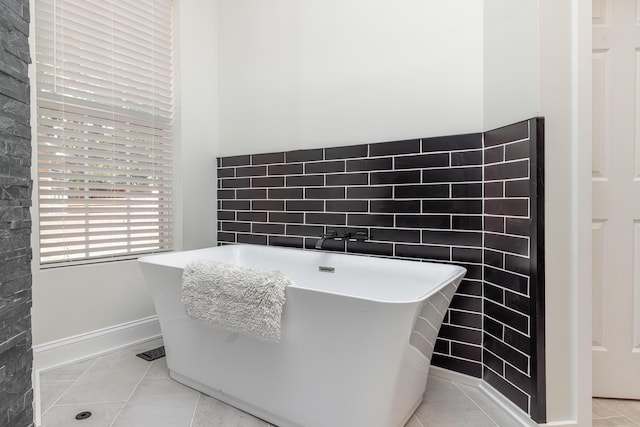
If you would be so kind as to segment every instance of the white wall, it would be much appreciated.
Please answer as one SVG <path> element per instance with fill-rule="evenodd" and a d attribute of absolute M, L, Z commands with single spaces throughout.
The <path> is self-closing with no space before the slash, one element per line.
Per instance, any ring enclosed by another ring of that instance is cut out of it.
<path fill-rule="evenodd" d="M 484 49 L 483 66 L 484 70 L 483 111 L 483 120 L 484 130 L 490 130 L 536 116 L 539 112 L 539 9 L 538 0 L 484 0 Z"/>
<path fill-rule="evenodd" d="M 446 2 L 415 0 L 388 1 L 384 0 L 270 0 L 220 0 L 219 42 L 220 50 L 220 155 L 227 155 L 384 141 L 418 137 L 482 131 L 482 48 L 483 4 L 475 0 L 451 0 Z"/>
<path fill-rule="evenodd" d="M 176 174 L 178 178 L 176 196 L 177 248 L 193 248 L 216 245 L 216 205 L 215 198 L 217 138 L 216 19 L 216 2 L 202 2 L 198 0 L 178 0 L 180 38 L 176 41 L 179 53 L 177 79 L 178 113 L 176 117 L 176 137 L 177 147 Z M 36 345 L 140 319 L 155 314 L 152 300 L 136 261 L 128 261 L 41 270 L 34 255 L 33 270 L 33 302 L 32 315 L 33 341 Z M 34 232 L 32 238 L 34 254 L 38 254 L 37 229 L 37 191 L 34 191 L 34 207 L 31 212 L 34 219 Z M 32 93 L 32 106 L 35 106 L 35 89 Z M 30 43 L 33 50 L 35 44 L 32 36 Z M 33 177 L 38 172 L 34 166 Z M 35 7 L 31 1 L 31 12 Z"/>

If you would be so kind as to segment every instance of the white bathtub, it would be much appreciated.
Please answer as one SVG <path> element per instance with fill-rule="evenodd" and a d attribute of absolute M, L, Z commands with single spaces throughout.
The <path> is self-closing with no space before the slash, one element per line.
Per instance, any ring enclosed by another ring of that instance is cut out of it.
<path fill-rule="evenodd" d="M 328 427 L 402 427 L 421 402 L 426 383 L 430 359 L 438 330 L 450 301 L 465 272 L 464 268 L 457 266 L 251 245 L 233 245 L 143 257 L 139 261 L 153 296 L 163 336 L 171 378 L 279 426 Z M 282 317 L 282 339 L 280 343 L 266 343 L 253 338 L 205 325 L 186 316 L 181 303 L 181 277 L 183 268 L 189 261 L 215 259 L 245 266 L 281 270 L 296 282 L 286 290 L 286 302 Z M 334 272 L 319 271 L 319 267 L 334 268 Z"/>

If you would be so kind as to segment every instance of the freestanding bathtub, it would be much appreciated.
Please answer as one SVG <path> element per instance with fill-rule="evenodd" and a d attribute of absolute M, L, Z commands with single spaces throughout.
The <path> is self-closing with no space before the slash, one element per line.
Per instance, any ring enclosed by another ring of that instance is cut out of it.
<path fill-rule="evenodd" d="M 435 339 L 449 303 L 465 272 L 464 268 L 458 266 L 252 245 L 231 245 L 219 247 L 149 256 L 139 259 L 141 267 L 152 293 L 162 332 L 171 378 L 281 427 L 402 427 L 422 400 Z M 181 276 L 185 265 L 192 261 L 206 259 L 219 260 L 245 266 L 282 271 L 296 283 L 286 289 L 286 301 L 282 316 L 282 340 L 278 343 L 267 343 L 254 338 L 204 324 L 187 316 L 181 304 Z"/>

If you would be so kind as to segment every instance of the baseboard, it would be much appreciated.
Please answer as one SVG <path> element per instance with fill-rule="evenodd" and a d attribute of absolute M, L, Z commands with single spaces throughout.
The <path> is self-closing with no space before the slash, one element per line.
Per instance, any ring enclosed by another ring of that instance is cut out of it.
<path fill-rule="evenodd" d="M 436 366 L 431 366 L 429 369 L 429 374 L 437 377 L 478 388 L 482 381 L 480 378 L 475 377 L 464 374 L 446 369 Z"/>
<path fill-rule="evenodd" d="M 45 371 L 102 355 L 117 350 L 160 338 L 161 334 L 159 322 L 156 315 L 125 323 L 39 345 L 33 346 L 33 377 L 35 426 L 40 426 L 41 422 L 40 391 L 40 373 Z"/>

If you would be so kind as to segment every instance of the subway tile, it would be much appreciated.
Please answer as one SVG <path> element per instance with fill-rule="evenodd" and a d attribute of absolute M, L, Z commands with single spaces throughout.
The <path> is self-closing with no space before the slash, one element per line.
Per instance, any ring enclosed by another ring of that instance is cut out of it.
<path fill-rule="evenodd" d="M 450 182 L 471 182 L 475 181 L 482 182 L 482 167 L 460 167 L 458 168 L 430 169 L 426 169 L 422 171 L 422 182 L 425 183 Z"/>
<path fill-rule="evenodd" d="M 458 166 L 483 165 L 483 150 L 480 149 L 476 150 L 467 151 L 451 152 L 450 155 L 450 159 L 451 166 Z"/>
<path fill-rule="evenodd" d="M 291 176 L 286 176 L 285 181 L 285 185 L 288 187 L 296 187 L 319 186 L 325 186 L 325 179 L 324 175 L 293 175 Z"/>
<path fill-rule="evenodd" d="M 342 159 L 361 157 L 367 157 L 368 153 L 368 143 L 363 145 L 359 145 L 342 147 L 337 147 L 325 148 L 325 160 Z"/>
<path fill-rule="evenodd" d="M 482 343 L 482 333 L 480 330 L 461 327 L 453 325 L 449 325 L 443 324 L 440 329 L 439 335 L 438 336 L 445 339 L 469 343 L 478 345 Z"/>
<path fill-rule="evenodd" d="M 285 163 L 301 162 L 310 161 L 323 160 L 323 149 L 309 149 L 305 150 L 300 150 L 290 151 L 285 153 Z"/>
<path fill-rule="evenodd" d="M 416 155 L 408 156 L 398 156 L 394 158 L 394 169 L 417 169 L 433 167 L 446 167 L 450 166 L 450 160 L 449 153 L 437 153 L 435 154 Z"/>
<path fill-rule="evenodd" d="M 483 198 L 483 183 L 465 183 L 463 184 L 452 184 L 451 189 L 451 194 L 453 198 Z"/>
<path fill-rule="evenodd" d="M 464 278 L 471 279 L 481 280 L 483 276 L 483 271 L 482 264 L 474 264 L 464 263 L 459 261 L 455 263 L 463 267 L 467 270 L 467 272 Z"/>
<path fill-rule="evenodd" d="M 236 233 L 218 231 L 217 236 L 217 238 L 218 242 L 235 243 L 236 241 Z"/>
<path fill-rule="evenodd" d="M 512 367 L 507 363 L 505 366 L 505 379 L 526 393 L 531 394 L 532 392 L 532 381 L 530 377 L 526 375 Z"/>
<path fill-rule="evenodd" d="M 504 375 L 504 361 L 489 351 L 485 350 L 483 352 L 483 361 L 484 365 L 488 367 L 492 370 L 501 375 Z"/>
<path fill-rule="evenodd" d="M 268 236 L 268 245 L 278 246 L 299 248 L 303 248 L 304 241 L 302 237 L 297 237 L 275 236 Z"/>
<path fill-rule="evenodd" d="M 416 170 L 409 171 L 403 171 L 381 172 L 370 172 L 370 185 L 387 184 L 403 184 L 420 183 L 421 177 L 420 171 Z"/>
<path fill-rule="evenodd" d="M 453 231 L 434 230 L 423 230 L 422 235 L 423 243 L 428 244 L 437 244 L 461 246 L 465 246 L 482 247 L 482 232 Z"/>
<path fill-rule="evenodd" d="M 518 199 L 513 198 L 509 199 L 485 199 L 485 214 L 494 215 L 519 216 L 529 216 L 529 199 L 520 198 Z"/>
<path fill-rule="evenodd" d="M 236 217 L 235 218 L 236 212 L 234 211 L 229 211 L 219 210 L 217 213 L 218 220 L 227 220 L 234 221 Z"/>
<path fill-rule="evenodd" d="M 501 252 L 494 251 L 484 248 L 484 261 L 486 265 L 492 266 L 498 268 L 504 268 L 504 260 L 505 254 Z"/>
<path fill-rule="evenodd" d="M 303 188 L 269 188 L 267 193 L 269 199 L 303 199 L 304 195 L 304 191 Z"/>
<path fill-rule="evenodd" d="M 434 347 L 434 353 L 449 354 L 450 354 L 450 342 L 439 337 L 438 337 L 436 341 L 436 343 Z"/>
<path fill-rule="evenodd" d="M 423 213 L 439 213 L 462 214 L 482 214 L 482 201 L 480 200 L 454 199 L 456 200 L 423 200 L 422 204 L 423 206 Z"/>
<path fill-rule="evenodd" d="M 246 199 L 250 200 L 257 199 L 267 199 L 267 193 L 266 189 L 237 189 L 236 192 L 236 199 Z"/>
<path fill-rule="evenodd" d="M 324 207 L 325 203 L 324 200 L 287 200 L 285 211 L 300 211 L 304 212 L 315 211 L 324 211 Z"/>
<path fill-rule="evenodd" d="M 484 133 L 484 143 L 486 147 L 493 146 L 519 140 L 529 138 L 529 130 L 528 121 L 523 121 L 521 122 L 503 127 L 490 131 Z"/>
<path fill-rule="evenodd" d="M 353 160 L 348 160 L 346 163 L 346 171 L 349 172 L 367 171 L 386 170 L 391 170 L 393 163 L 392 157 L 386 157 L 382 158 L 372 158 Z"/>
<path fill-rule="evenodd" d="M 481 361 L 482 359 L 482 347 L 458 342 L 451 342 L 451 355 L 457 357 L 463 358 L 468 360 Z"/>
<path fill-rule="evenodd" d="M 284 210 L 284 201 L 280 200 L 255 200 L 251 202 L 251 208 L 254 210 L 281 211 Z"/>
<path fill-rule="evenodd" d="M 251 187 L 284 187 L 284 177 L 280 176 L 271 176 L 269 177 L 265 177 L 251 178 Z"/>
<path fill-rule="evenodd" d="M 503 341 L 513 347 L 517 349 L 526 354 L 529 354 L 531 351 L 531 339 L 527 336 L 505 325 L 504 330 L 504 334 Z"/>
<path fill-rule="evenodd" d="M 251 155 L 241 155 L 239 156 L 230 156 L 221 158 L 221 164 L 223 167 L 234 166 L 247 166 L 251 164 Z"/>
<path fill-rule="evenodd" d="M 471 295 L 476 296 L 482 296 L 482 289 L 483 283 L 480 281 L 470 280 L 465 277 L 460 284 L 456 292 L 459 294 Z"/>
<path fill-rule="evenodd" d="M 237 213 L 237 221 L 244 221 L 263 222 L 267 222 L 267 212 L 262 211 L 262 212 L 241 211 Z"/>
<path fill-rule="evenodd" d="M 235 177 L 235 168 L 218 168 L 217 171 L 217 176 L 218 178 L 222 178 Z"/>
<path fill-rule="evenodd" d="M 267 170 L 267 175 L 284 175 L 303 174 L 303 163 L 290 163 L 288 164 L 280 164 L 268 165 Z"/>
<path fill-rule="evenodd" d="M 251 228 L 252 233 L 267 234 L 285 234 L 285 224 L 263 223 L 253 223 Z"/>
<path fill-rule="evenodd" d="M 415 140 L 394 141 L 392 142 L 369 144 L 369 155 L 372 157 L 376 156 L 393 155 L 401 154 L 420 153 L 420 140 L 415 139 Z"/>
<path fill-rule="evenodd" d="M 529 320 L 527 316 L 521 314 L 485 299 L 484 302 L 484 314 L 504 324 L 508 324 L 515 329 L 525 334 L 529 334 Z"/>
<path fill-rule="evenodd" d="M 478 313 L 472 313 L 463 311 L 453 310 L 449 310 L 449 318 L 450 324 L 455 325 L 473 328 L 480 330 L 482 327 L 482 314 Z"/>
<path fill-rule="evenodd" d="M 252 155 L 252 165 L 259 165 L 275 163 L 283 163 L 285 160 L 285 152 L 273 152 L 275 153 L 270 153 L 256 154 Z"/>
<path fill-rule="evenodd" d="M 488 232 L 505 233 L 505 216 L 492 216 L 484 215 L 484 231 Z"/>
<path fill-rule="evenodd" d="M 482 364 L 478 361 L 471 361 L 439 354 L 434 354 L 431 363 L 435 366 L 461 373 L 478 378 L 482 377 Z"/>
<path fill-rule="evenodd" d="M 286 224 L 286 230 L 285 234 L 290 235 L 318 237 L 322 236 L 324 233 L 324 226 L 301 225 L 291 224 Z"/>
<path fill-rule="evenodd" d="M 529 252 L 529 240 L 523 237 L 509 236 L 485 232 L 485 247 L 514 254 L 527 256 Z"/>
<path fill-rule="evenodd" d="M 393 198 L 393 186 L 381 186 L 379 187 L 347 187 L 347 197 L 351 199 L 376 199 Z"/>
<path fill-rule="evenodd" d="M 236 168 L 236 177 L 245 177 L 258 176 L 262 176 L 266 175 L 267 170 L 266 166 L 249 166 L 245 167 L 240 167 Z"/>
<path fill-rule="evenodd" d="M 485 279 L 486 281 L 510 290 L 524 294 L 528 294 L 528 281 L 527 277 L 518 275 L 504 270 L 500 270 L 487 265 L 484 268 Z"/>
<path fill-rule="evenodd" d="M 395 249 L 395 255 L 401 257 L 416 258 L 433 260 L 450 261 L 450 247 L 444 246 L 414 245 L 396 244 Z"/>
<path fill-rule="evenodd" d="M 238 233 L 237 236 L 237 243 L 255 244 L 262 245 L 266 245 L 267 243 L 267 236 L 265 235 L 258 235 Z"/>
<path fill-rule="evenodd" d="M 371 228 L 369 237 L 371 240 L 384 241 L 395 242 L 416 243 L 420 243 L 421 236 L 419 230 L 405 230 L 393 229 L 375 228 Z"/>
<path fill-rule="evenodd" d="M 248 178 L 225 178 L 227 179 L 222 179 L 222 188 L 245 188 L 250 186 L 250 179 Z"/>
<path fill-rule="evenodd" d="M 451 215 L 397 215 L 395 223 L 396 227 L 411 228 L 424 228 L 447 229 L 451 227 Z"/>
<path fill-rule="evenodd" d="M 346 243 L 348 252 L 365 254 L 378 255 L 389 256 L 393 255 L 393 244 L 389 243 L 368 242 L 348 241 Z"/>
<path fill-rule="evenodd" d="M 529 160 L 522 160 L 518 161 L 514 161 L 506 163 L 500 163 L 489 165 L 484 167 L 484 179 L 487 181 L 502 180 L 526 178 L 529 177 Z"/>
<path fill-rule="evenodd" d="M 342 161 L 331 161 L 317 162 L 305 163 L 305 174 L 323 173 L 340 172 L 345 172 L 345 161 L 341 160 Z"/>
<path fill-rule="evenodd" d="M 232 189 L 225 190 L 219 189 L 217 191 L 217 197 L 219 200 L 224 199 L 235 199 L 235 196 L 236 190 Z"/>
<path fill-rule="evenodd" d="M 505 191 L 505 197 L 530 197 L 530 189 L 531 181 L 528 179 L 522 179 L 520 180 L 507 181 L 504 183 Z"/>
<path fill-rule="evenodd" d="M 468 262 L 473 263 L 482 263 L 483 257 L 483 253 L 482 249 L 468 248 L 464 248 L 452 247 L 452 261 Z"/>
<path fill-rule="evenodd" d="M 484 197 L 490 198 L 494 198 L 498 197 L 501 198 L 505 196 L 504 185 L 506 184 L 502 181 L 496 181 L 492 182 L 488 182 L 484 184 Z"/>
<path fill-rule="evenodd" d="M 508 144 L 504 146 L 505 150 L 505 160 L 507 161 L 511 160 L 529 158 L 530 154 L 530 141 L 527 139 L 519 142 Z"/>
<path fill-rule="evenodd" d="M 502 359 L 524 371 L 528 371 L 529 362 L 528 357 L 522 353 L 507 345 L 500 340 L 490 335 L 484 334 L 484 347 Z"/>
<path fill-rule="evenodd" d="M 482 133 L 474 133 L 472 134 L 468 134 L 449 136 L 426 138 L 422 139 L 422 152 L 445 151 L 450 151 L 465 150 L 478 149 L 482 148 Z"/>
<path fill-rule="evenodd" d="M 484 380 L 488 382 L 492 386 L 522 410 L 526 413 L 528 413 L 529 400 L 529 396 L 506 381 L 488 368 L 485 368 L 482 375 Z"/>
<path fill-rule="evenodd" d="M 450 197 L 450 184 L 436 184 L 434 185 L 401 185 L 395 187 L 395 197 L 398 198 L 427 199 L 446 198 Z"/>
<path fill-rule="evenodd" d="M 365 200 L 326 200 L 326 212 L 368 212 L 369 208 L 369 202 Z"/>
<path fill-rule="evenodd" d="M 351 226 L 369 226 L 388 227 L 392 227 L 394 220 L 393 215 L 362 214 L 353 214 L 349 213 L 347 220 L 347 224 Z"/>
<path fill-rule="evenodd" d="M 305 199 L 343 199 L 345 195 L 345 187 L 325 187 L 323 188 L 305 188 Z"/>
<path fill-rule="evenodd" d="M 529 257 L 519 256 L 509 254 L 505 254 L 505 261 L 504 268 L 507 270 L 525 275 L 530 275 L 532 266 L 531 265 L 531 261 Z"/>
<path fill-rule="evenodd" d="M 485 282 L 484 287 L 484 297 L 490 300 L 499 304 L 504 304 L 505 296 L 505 290 L 501 287 L 495 286 Z"/>
<path fill-rule="evenodd" d="M 225 231 L 246 232 L 250 232 L 251 228 L 251 224 L 249 223 L 230 221 L 222 221 L 220 230 Z"/>
<path fill-rule="evenodd" d="M 506 233 L 511 234 L 525 236 L 530 236 L 530 230 L 531 220 L 527 218 L 518 218 L 506 217 Z"/>
<path fill-rule="evenodd" d="M 366 173 L 348 173 L 344 174 L 330 174 L 326 175 L 326 185 L 329 186 L 356 185 L 367 185 L 369 181 L 368 174 Z"/>
<path fill-rule="evenodd" d="M 482 298 L 475 297 L 455 294 L 450 304 L 450 308 L 455 309 L 475 312 L 480 313 L 482 312 Z"/>
<path fill-rule="evenodd" d="M 483 320 L 483 330 L 488 333 L 499 339 L 503 339 L 504 331 L 504 326 L 503 324 L 488 317 L 484 315 Z"/>
<path fill-rule="evenodd" d="M 453 215 L 451 218 L 451 228 L 455 230 L 474 230 L 481 231 L 483 228 L 483 216 L 467 216 Z"/>
<path fill-rule="evenodd" d="M 240 201 L 236 200 L 223 200 L 222 203 L 222 209 L 227 210 L 249 210 L 250 208 L 250 201 L 246 201 L 244 200 Z"/>
<path fill-rule="evenodd" d="M 503 144 L 495 147 L 484 149 L 484 164 L 486 165 L 496 163 L 500 163 L 504 161 L 504 148 Z"/>
<path fill-rule="evenodd" d="M 292 223 L 304 223 L 304 213 L 279 212 L 269 212 L 268 218 L 269 222 Z"/>
<path fill-rule="evenodd" d="M 505 290 L 505 298 L 504 305 L 510 308 L 520 312 L 527 315 L 530 311 L 530 305 L 531 301 L 528 297 Z"/>
<path fill-rule="evenodd" d="M 343 213 L 306 213 L 305 216 L 307 224 L 315 224 L 338 225 L 345 225 L 347 215 Z"/>
<path fill-rule="evenodd" d="M 421 213 L 421 202 L 418 200 L 372 200 L 370 203 L 370 209 L 372 213 Z"/>

